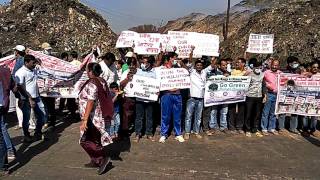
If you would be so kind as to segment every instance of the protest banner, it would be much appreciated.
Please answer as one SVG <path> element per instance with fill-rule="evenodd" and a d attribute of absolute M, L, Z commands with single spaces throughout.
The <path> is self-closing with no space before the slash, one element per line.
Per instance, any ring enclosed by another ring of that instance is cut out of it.
<path fill-rule="evenodd" d="M 240 102 L 244 102 L 246 99 L 246 93 L 248 90 L 250 84 L 251 78 L 252 77 L 244 76 L 231 76 L 227 77 L 223 76 L 215 76 L 208 79 L 207 80 L 205 87 L 204 104 L 205 107 L 214 106 L 212 105 L 230 104 Z"/>
<path fill-rule="evenodd" d="M 122 31 L 116 43 L 116 48 L 120 48 L 133 47 L 133 45 L 138 38 L 139 36 L 139 34 L 133 31 Z"/>
<path fill-rule="evenodd" d="M 194 33 L 191 35 L 193 44 L 195 46 L 194 53 L 194 54 L 208 56 L 213 56 L 218 57 L 219 55 L 219 36 L 217 35 L 201 33 Z"/>
<path fill-rule="evenodd" d="M 251 53 L 264 54 L 272 54 L 273 52 L 274 35 L 272 34 L 250 34 L 248 43 L 248 47 L 247 52 Z"/>
<path fill-rule="evenodd" d="M 160 91 L 168 90 L 173 89 L 183 89 L 190 88 L 191 85 L 189 73 L 186 69 L 182 68 L 173 68 L 169 69 L 156 69 L 157 79 L 160 80 Z"/>
<path fill-rule="evenodd" d="M 177 49 L 176 53 L 177 53 L 179 58 L 189 58 L 192 48 L 192 46 L 195 46 L 196 39 L 194 38 L 196 37 L 194 32 L 173 31 L 169 31 L 168 34 L 169 35 L 171 36 L 170 44 L 171 46 L 175 46 Z M 196 58 L 200 58 L 201 56 L 202 55 L 198 54 L 193 53 L 193 57 Z"/>
<path fill-rule="evenodd" d="M 168 52 L 173 52 L 174 50 L 174 48 L 172 47 L 174 47 L 171 42 L 171 37 L 173 37 L 167 34 L 161 34 L 161 40 L 160 38 L 161 47 L 161 51 Z"/>
<path fill-rule="evenodd" d="M 276 114 L 293 114 L 305 116 L 320 116 L 320 76 L 313 76 L 309 78 L 308 77 L 296 74 L 280 74 L 278 77 L 278 94 L 276 104 Z"/>
<path fill-rule="evenodd" d="M 155 55 L 160 53 L 160 43 L 161 35 L 158 33 L 140 33 L 135 43 L 134 49 L 135 53 L 145 55 Z"/>
<path fill-rule="evenodd" d="M 134 75 L 132 80 L 129 84 L 130 91 L 126 92 L 130 97 L 134 97 L 146 100 L 155 101 L 157 101 L 160 90 L 160 82 L 153 78 L 141 76 L 139 75 Z"/>

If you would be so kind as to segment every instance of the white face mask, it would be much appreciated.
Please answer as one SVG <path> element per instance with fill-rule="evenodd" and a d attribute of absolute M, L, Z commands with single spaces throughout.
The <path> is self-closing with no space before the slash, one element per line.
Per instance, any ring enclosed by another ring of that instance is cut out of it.
<path fill-rule="evenodd" d="M 254 69 L 254 73 L 256 74 L 260 74 L 261 73 L 261 69 Z"/>
<path fill-rule="evenodd" d="M 148 66 L 147 68 L 146 64 L 141 64 L 141 69 L 143 70 L 147 70 Z"/>
<path fill-rule="evenodd" d="M 298 68 L 299 66 L 299 64 L 298 63 L 294 63 L 294 65 L 293 63 L 291 67 L 294 69 Z"/>
<path fill-rule="evenodd" d="M 227 64 L 227 71 L 230 72 L 232 71 L 231 66 L 231 64 Z"/>

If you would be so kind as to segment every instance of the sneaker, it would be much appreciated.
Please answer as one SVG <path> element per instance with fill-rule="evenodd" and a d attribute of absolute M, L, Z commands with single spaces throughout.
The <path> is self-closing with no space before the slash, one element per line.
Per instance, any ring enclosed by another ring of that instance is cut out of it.
<path fill-rule="evenodd" d="M 242 134 L 241 135 L 246 133 L 242 130 L 237 130 L 238 134 Z"/>
<path fill-rule="evenodd" d="M 247 132 L 245 133 L 246 137 L 252 137 L 251 133 L 249 132 Z"/>
<path fill-rule="evenodd" d="M 263 134 L 262 134 L 258 131 L 254 134 L 258 137 L 263 137 Z"/>
<path fill-rule="evenodd" d="M 208 131 L 205 132 L 207 136 L 212 136 L 214 134 L 212 132 L 208 130 Z"/>
<path fill-rule="evenodd" d="M 311 135 L 315 137 L 320 137 L 320 132 L 317 130 L 312 132 L 311 131 Z"/>
<path fill-rule="evenodd" d="M 8 151 L 7 154 L 8 160 L 14 160 L 16 157 L 14 152 L 10 151 Z"/>
<path fill-rule="evenodd" d="M 235 135 L 239 133 L 235 130 L 230 130 L 230 134 Z"/>
<path fill-rule="evenodd" d="M 183 139 L 182 135 L 178 136 L 176 136 L 175 139 L 176 140 L 180 142 L 181 143 L 185 142 L 184 137 Z"/>
<path fill-rule="evenodd" d="M 140 135 L 136 135 L 134 139 L 132 140 L 137 143 L 140 141 Z"/>
<path fill-rule="evenodd" d="M 10 173 L 11 172 L 7 169 L 5 170 L 0 170 L 0 177 L 9 177 Z"/>
<path fill-rule="evenodd" d="M 196 138 L 201 139 L 202 139 L 202 137 L 199 133 L 195 133 Z"/>
<path fill-rule="evenodd" d="M 290 133 L 295 134 L 300 134 L 298 130 L 294 129 L 296 130 L 290 130 Z"/>
<path fill-rule="evenodd" d="M 275 135 L 279 135 L 279 133 L 277 131 L 273 130 L 269 131 L 270 134 Z"/>
<path fill-rule="evenodd" d="M 262 135 L 264 136 L 268 136 L 270 134 L 266 131 L 262 131 Z"/>
<path fill-rule="evenodd" d="M 166 137 L 165 136 L 161 136 L 159 140 L 160 143 L 165 143 L 166 139 Z"/>
<path fill-rule="evenodd" d="M 153 143 L 155 141 L 154 136 L 151 135 L 147 135 L 146 139 L 147 137 L 147 139 L 152 141 Z"/>
<path fill-rule="evenodd" d="M 185 133 L 184 135 L 184 139 L 187 140 L 191 139 L 190 138 L 190 133 Z"/>
<path fill-rule="evenodd" d="M 98 170 L 98 175 L 102 175 L 106 170 L 107 167 L 110 162 L 110 157 L 106 157 L 101 164 Z"/>

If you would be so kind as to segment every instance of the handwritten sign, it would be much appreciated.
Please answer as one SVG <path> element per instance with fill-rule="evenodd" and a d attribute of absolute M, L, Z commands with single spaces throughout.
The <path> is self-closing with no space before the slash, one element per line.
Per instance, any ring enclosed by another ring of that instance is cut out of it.
<path fill-rule="evenodd" d="M 161 34 L 161 51 L 168 52 L 172 52 L 174 51 L 173 47 L 175 46 L 171 43 L 172 36 L 171 36 L 167 34 Z"/>
<path fill-rule="evenodd" d="M 140 32 L 139 37 L 135 43 L 135 47 L 134 49 L 135 53 L 139 54 L 148 55 L 152 55 L 160 53 L 160 43 L 161 35 L 157 33 L 141 33 Z"/>
<path fill-rule="evenodd" d="M 160 81 L 160 91 L 175 89 L 183 89 L 190 88 L 191 86 L 190 78 L 189 73 L 186 69 L 182 68 L 172 68 L 170 69 L 160 69 L 156 70 L 157 76 L 157 77 Z"/>
<path fill-rule="evenodd" d="M 191 35 L 193 43 L 195 47 L 194 54 L 209 56 L 213 56 L 218 57 L 219 55 L 219 36 L 217 35 L 201 33 L 194 33 Z"/>
<path fill-rule="evenodd" d="M 116 43 L 116 48 L 120 48 L 133 47 L 134 42 L 135 42 L 139 35 L 139 34 L 133 31 L 122 31 Z"/>
<path fill-rule="evenodd" d="M 241 77 L 231 76 L 227 77 L 221 76 L 214 76 L 207 80 L 205 88 L 204 102 L 204 106 L 207 107 L 215 105 L 225 104 L 229 104 L 233 103 L 242 102 L 246 100 L 246 93 L 249 87 L 251 78 L 246 76 Z"/>
<path fill-rule="evenodd" d="M 153 78 L 141 76 L 139 75 L 134 75 L 132 80 L 133 81 L 129 82 L 129 89 L 128 93 L 130 93 L 130 97 L 134 97 L 147 100 L 153 101 L 157 101 L 158 99 L 158 95 L 160 91 L 160 82 Z"/>
<path fill-rule="evenodd" d="M 272 54 L 273 52 L 274 35 L 272 34 L 265 35 L 263 34 L 250 34 L 248 45 L 248 47 L 247 52 L 251 53 L 264 54 Z"/>
<path fill-rule="evenodd" d="M 176 54 L 177 53 L 179 58 L 188 58 L 191 52 L 192 48 L 195 44 L 195 39 L 192 37 L 195 37 L 195 33 L 193 32 L 175 31 L 169 31 L 168 33 L 171 37 L 170 45 L 178 47 L 177 48 Z M 201 56 L 201 55 L 193 53 L 193 57 L 196 58 L 200 58 Z"/>

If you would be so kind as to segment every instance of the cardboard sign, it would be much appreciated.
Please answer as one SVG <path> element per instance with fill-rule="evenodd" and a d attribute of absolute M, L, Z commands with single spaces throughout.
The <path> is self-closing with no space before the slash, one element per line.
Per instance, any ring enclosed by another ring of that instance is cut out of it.
<path fill-rule="evenodd" d="M 251 53 L 264 54 L 272 54 L 273 52 L 274 35 L 272 34 L 250 34 L 248 45 L 248 47 L 247 52 Z"/>
<path fill-rule="evenodd" d="M 207 107 L 215 105 L 226 104 L 230 104 L 240 102 L 244 102 L 246 99 L 246 92 L 247 92 L 250 85 L 251 77 L 245 76 L 231 76 L 227 77 L 223 76 L 214 76 L 207 80 L 205 88 L 204 102 L 204 106 Z"/>
<path fill-rule="evenodd" d="M 170 44 L 173 46 L 176 46 L 177 49 L 176 52 L 177 53 L 179 58 L 189 58 L 192 48 L 192 46 L 195 46 L 195 41 L 194 37 L 196 37 L 196 33 L 192 32 L 174 31 L 169 31 L 168 34 L 169 35 L 171 36 L 171 40 Z M 202 55 L 193 53 L 193 57 L 196 58 L 201 58 L 201 56 Z"/>
<path fill-rule="evenodd" d="M 129 84 L 130 91 L 127 92 L 130 93 L 130 97 L 134 97 L 147 100 L 153 101 L 157 101 L 160 90 L 160 82 L 153 78 L 136 75 L 134 75 L 132 80 Z"/>
<path fill-rule="evenodd" d="M 139 34 L 133 31 L 122 31 L 116 43 L 116 48 L 120 48 L 133 47 L 133 45 L 138 38 Z"/>
<path fill-rule="evenodd" d="M 135 43 L 134 51 L 138 54 L 149 55 L 155 55 L 160 53 L 160 43 L 161 35 L 157 33 L 141 33 L 140 32 L 139 37 Z"/>
<path fill-rule="evenodd" d="M 173 68 L 169 69 L 156 69 L 157 77 L 160 81 L 160 91 L 175 89 L 183 89 L 190 88 L 191 86 L 190 77 L 189 73 L 186 69 L 182 68 Z"/>
<path fill-rule="evenodd" d="M 201 33 L 194 33 L 191 35 L 193 43 L 195 47 L 194 54 L 209 56 L 213 56 L 218 57 L 219 55 L 219 36 L 217 35 Z"/>
<path fill-rule="evenodd" d="M 276 104 L 276 114 L 293 114 L 305 116 L 320 116 L 320 76 L 313 76 L 310 78 L 297 74 L 280 74 L 278 77 L 278 94 Z M 292 83 L 288 83 L 288 81 L 294 81 L 294 86 L 292 86 Z"/>
<path fill-rule="evenodd" d="M 161 51 L 168 52 L 172 52 L 174 51 L 173 47 L 175 46 L 171 43 L 172 36 L 171 36 L 167 34 L 161 34 L 161 41 L 160 39 L 161 45 Z"/>

